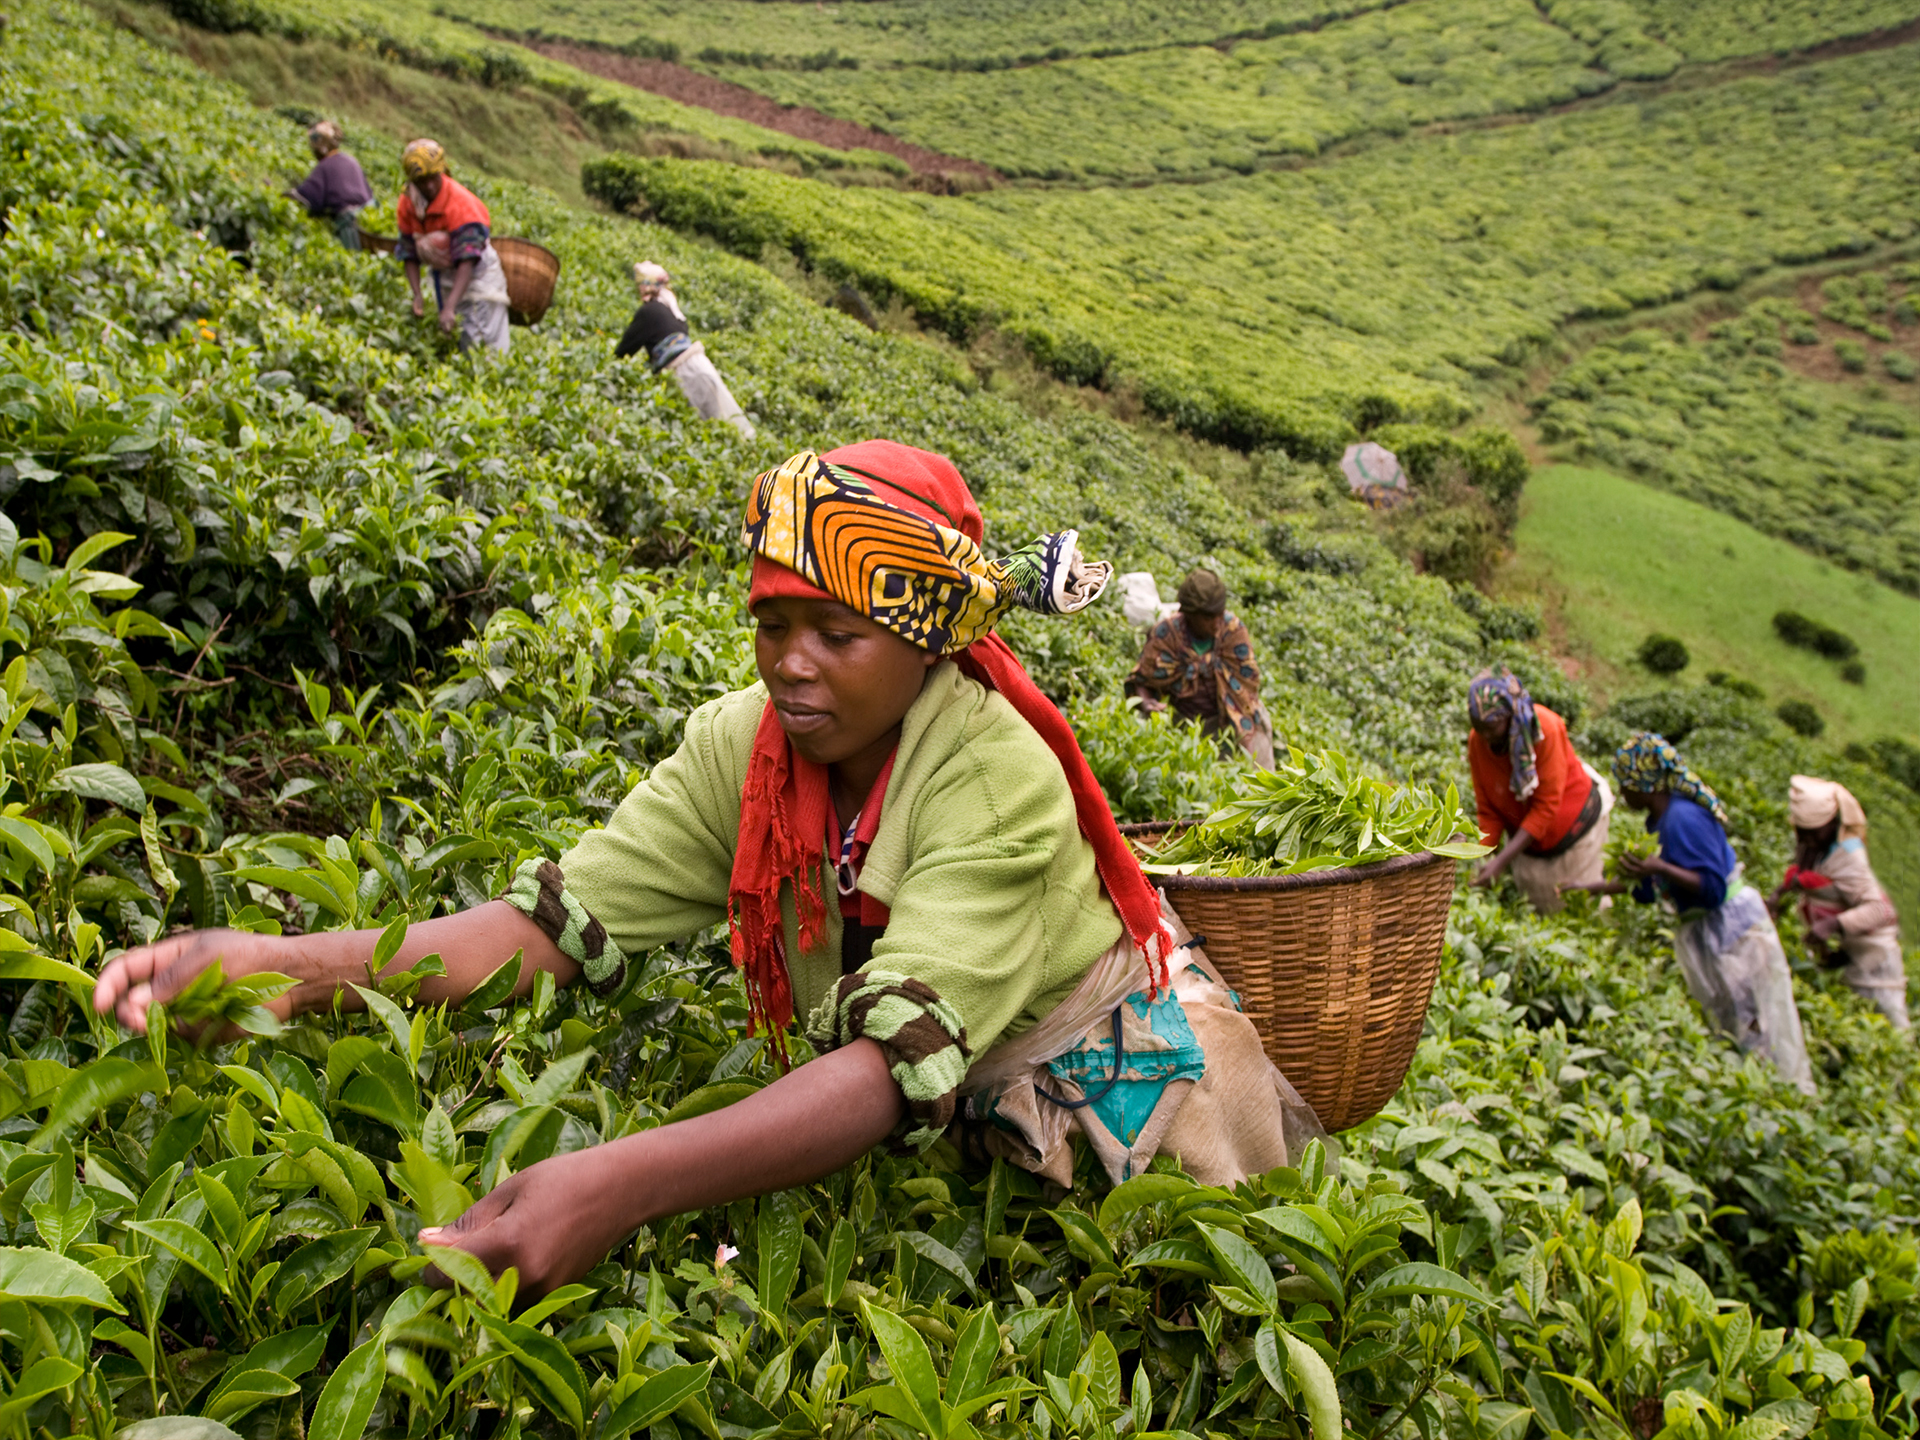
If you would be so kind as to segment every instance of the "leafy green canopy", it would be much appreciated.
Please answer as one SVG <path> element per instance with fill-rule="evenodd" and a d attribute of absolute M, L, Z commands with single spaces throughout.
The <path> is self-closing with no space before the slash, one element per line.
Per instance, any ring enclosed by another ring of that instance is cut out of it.
<path fill-rule="evenodd" d="M 1008 1169 L 871 1156 L 819 1186 L 649 1229 L 579 1286 L 515 1312 L 515 1284 L 440 1254 L 455 1290 L 429 1291 L 413 1238 L 526 1164 L 734 1101 L 770 1076 L 715 944 L 656 951 L 617 1010 L 544 982 L 511 1004 L 511 965 L 455 1010 L 415 1002 L 429 962 L 366 995 L 368 1006 L 234 1045 L 122 1036 L 85 1003 L 102 957 L 169 924 L 223 921 L 252 929 L 378 926 L 391 956 L 408 922 L 488 897 L 521 857 L 565 846 L 676 741 L 688 708 L 747 674 L 732 526 L 741 475 L 788 446 L 882 431 L 944 447 L 980 482 L 997 534 L 1072 515 L 1107 552 L 1163 571 L 1212 550 L 1263 642 L 1282 726 L 1404 770 L 1458 767 L 1458 680 L 1490 649 L 1473 614 L 1341 528 L 1317 476 L 1290 473 L 1274 530 L 1100 421 L 1042 424 L 973 389 L 925 352 L 807 308 L 748 266 L 638 226 L 572 217 L 530 191 L 478 183 L 505 227 L 548 238 L 566 261 L 562 306 L 502 362 L 452 355 L 404 321 L 395 276 L 261 197 L 299 141 L 86 9 L 25 0 L 0 51 L 5 526 L 0 526 L 0 980 L 9 1006 L 0 1105 L 0 1425 L 19 1435 L 500 1435 L 1117 1434 L 1587 1434 L 1663 1418 L 1677 1437 L 1906 1430 L 1914 1252 L 1885 1223 L 1917 1205 L 1908 1053 L 1854 1005 L 1812 990 L 1809 1016 L 1829 1095 L 1817 1110 L 1704 1032 L 1690 1003 L 1645 958 L 1663 952 L 1646 917 L 1578 930 L 1526 921 L 1479 897 L 1461 905 L 1431 1032 L 1403 1098 L 1335 1163 L 1318 1149 L 1230 1194 L 1163 1172 L 1060 1202 Z M 770 438 L 751 452 L 607 351 L 629 299 L 622 272 L 642 244 L 682 274 L 681 296 Z M 1807 757 L 1721 717 L 1694 737 L 1763 862 L 1777 777 L 1746 759 L 1763 742 L 1787 765 Z M 1131 644 L 1113 615 L 1088 640 L 1038 627 L 1016 638 L 1059 695 L 1115 682 Z M 1109 774 L 1181 764 L 1185 731 L 1111 724 Z M 260 1027 L 248 989 L 190 996 L 189 1016 L 223 1014 Z"/>
<path fill-rule="evenodd" d="M 1360 428 L 1399 418 L 1460 419 L 1473 377 L 1503 374 L 1575 318 L 1624 315 L 1761 271 L 1912 234 L 1915 220 L 1909 144 L 1917 126 L 1903 53 L 1894 50 L 1461 136 L 1427 136 L 1292 171 L 1200 185 L 1117 191 L 1003 190 L 959 199 L 829 187 L 788 177 L 691 162 L 610 157 L 591 166 L 586 188 L 616 206 L 645 202 L 655 217 L 755 256 L 768 244 L 791 249 L 826 274 L 902 300 L 957 337 L 995 327 L 1065 379 L 1136 389 L 1151 409 L 1198 433 L 1317 456 L 1335 454 Z"/>

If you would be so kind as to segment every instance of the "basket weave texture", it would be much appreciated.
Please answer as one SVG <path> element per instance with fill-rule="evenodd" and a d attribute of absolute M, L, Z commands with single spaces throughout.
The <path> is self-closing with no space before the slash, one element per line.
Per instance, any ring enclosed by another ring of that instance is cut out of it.
<path fill-rule="evenodd" d="M 1343 1131 L 1376 1115 L 1400 1087 L 1417 1046 L 1439 968 L 1456 876 L 1455 861 L 1424 852 L 1367 866 L 1276 877 L 1151 876 L 1244 1003 L 1267 1053 L 1331 1132 Z"/>
<path fill-rule="evenodd" d="M 552 252 L 533 242 L 515 237 L 493 239 L 493 246 L 500 259 L 508 290 L 510 322 L 522 325 L 538 324 L 552 303 L 561 262 Z"/>
<path fill-rule="evenodd" d="M 363 228 L 358 228 L 359 245 L 363 252 L 379 254 L 392 254 L 395 250 L 398 237 L 370 232 Z"/>

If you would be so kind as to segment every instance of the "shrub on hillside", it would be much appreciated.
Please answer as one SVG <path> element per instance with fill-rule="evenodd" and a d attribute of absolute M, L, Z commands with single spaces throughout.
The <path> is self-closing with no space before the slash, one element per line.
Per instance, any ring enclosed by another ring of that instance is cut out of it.
<path fill-rule="evenodd" d="M 1816 738 L 1825 732 L 1826 722 L 1815 707 L 1808 702 L 1796 699 L 1789 699 L 1778 706 L 1775 712 L 1778 718 L 1792 730 L 1808 738 Z"/>
<path fill-rule="evenodd" d="M 1745 678 L 1723 670 L 1715 670 L 1707 673 L 1705 678 L 1708 684 L 1724 688 L 1734 693 L 1756 701 L 1764 700 L 1764 691 L 1759 685 Z"/>
<path fill-rule="evenodd" d="M 1648 635 L 1638 648 L 1637 657 L 1641 664 L 1657 675 L 1666 676 L 1677 674 L 1690 664 L 1690 654 L 1683 641 L 1672 635 L 1656 632 Z"/>
<path fill-rule="evenodd" d="M 1885 736 L 1863 744 L 1857 742 L 1848 744 L 1845 753 L 1847 759 L 1872 767 L 1915 792 L 1920 793 L 1920 747 L 1898 737 Z"/>
<path fill-rule="evenodd" d="M 1529 641 L 1538 638 L 1543 626 L 1538 605 L 1518 605 L 1490 597 L 1472 587 L 1456 587 L 1453 596 L 1455 605 L 1474 618 L 1484 639 L 1488 641 Z"/>
<path fill-rule="evenodd" d="M 1839 339 L 1834 342 L 1834 352 L 1842 368 L 1854 374 L 1866 370 L 1867 352 L 1863 343 L 1849 339 Z"/>
<path fill-rule="evenodd" d="M 1679 686 L 1617 700 L 1609 707 L 1603 722 L 1595 724 L 1596 738 L 1601 744 L 1616 744 L 1632 732 L 1642 730 L 1657 732 L 1678 746 L 1696 730 L 1705 729 L 1736 731 L 1773 730 L 1765 708 L 1747 697 L 1721 686 Z"/>
<path fill-rule="evenodd" d="M 1389 545 L 1424 573 L 1435 575 L 1457 585 L 1482 585 L 1489 579 L 1504 547 L 1505 529 L 1486 495 L 1460 479 L 1445 480 L 1381 516 Z"/>
<path fill-rule="evenodd" d="M 1796 611 L 1782 610 L 1773 615 L 1772 624 L 1778 636 L 1788 644 L 1814 651 L 1831 659 L 1843 661 L 1854 659 L 1858 653 L 1857 643 L 1849 636 Z"/>
<path fill-rule="evenodd" d="M 1882 355 L 1882 364 L 1888 375 L 1896 381 L 1911 382 L 1920 371 L 1912 357 L 1901 351 L 1889 350 Z"/>
<path fill-rule="evenodd" d="M 1844 682 L 1858 686 L 1866 684 L 1866 669 L 1863 662 L 1856 659 L 1845 662 L 1841 667 L 1840 672 L 1841 678 Z"/>
<path fill-rule="evenodd" d="M 268 17 L 253 0 L 167 0 L 169 10 L 179 19 L 202 28 L 220 33 L 244 31 L 263 32 L 269 28 Z"/>

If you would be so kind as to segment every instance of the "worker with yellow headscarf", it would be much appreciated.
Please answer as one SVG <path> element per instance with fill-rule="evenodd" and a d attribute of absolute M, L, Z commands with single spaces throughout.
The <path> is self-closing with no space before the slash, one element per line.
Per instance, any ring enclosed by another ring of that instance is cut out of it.
<path fill-rule="evenodd" d="M 422 138 L 408 143 L 401 158 L 406 184 L 395 209 L 399 235 L 394 254 L 404 263 L 415 316 L 424 315 L 419 266 L 424 261 L 432 271 L 440 327 L 448 333 L 458 329 L 461 348 L 484 346 L 503 353 L 510 345 L 508 294 L 504 272 L 490 238 L 491 216 L 485 204 L 450 175 L 444 150 L 436 141 Z"/>
<path fill-rule="evenodd" d="M 1777 916 L 1788 892 L 1801 894 L 1801 912 L 1813 954 L 1824 964 L 1847 965 L 1843 977 L 1852 989 L 1876 1006 L 1897 1030 L 1909 1029 L 1906 976 L 1895 909 L 1871 867 L 1865 846 L 1866 818 L 1858 800 L 1840 783 L 1804 775 L 1793 775 L 1789 786 L 1789 817 L 1796 834 L 1796 856 L 1768 903 Z M 1828 942 L 1837 940 L 1839 954 L 1829 961 Z"/>

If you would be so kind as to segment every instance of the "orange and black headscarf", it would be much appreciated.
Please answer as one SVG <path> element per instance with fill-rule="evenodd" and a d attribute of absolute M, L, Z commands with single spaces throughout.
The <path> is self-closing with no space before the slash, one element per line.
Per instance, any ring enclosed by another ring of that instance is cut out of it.
<path fill-rule="evenodd" d="M 981 513 L 962 476 L 946 457 L 890 441 L 871 440 L 818 455 L 805 451 L 754 480 L 742 536 L 753 555 L 751 603 L 778 596 L 831 599 L 847 606 L 924 649 L 954 659 L 964 674 L 1004 696 L 1045 741 L 1063 766 L 1082 834 L 1093 847 L 1099 876 L 1129 935 L 1147 957 L 1155 986 L 1165 983 L 1168 942 L 1157 897 L 1122 837 L 1068 722 L 1033 682 L 992 625 L 1014 606 L 1061 615 L 1083 609 L 1103 590 L 1112 567 L 1080 560 L 1074 530 L 1043 537 L 997 561 L 986 558 Z M 767 1030 L 776 1047 L 794 1012 L 782 942 L 781 884 L 792 882 L 803 949 L 825 940 L 826 906 L 821 883 L 830 799 L 826 769 L 795 755 L 770 702 L 762 715 L 748 769 L 728 904 L 734 964 L 743 971 L 753 1021 Z"/>

